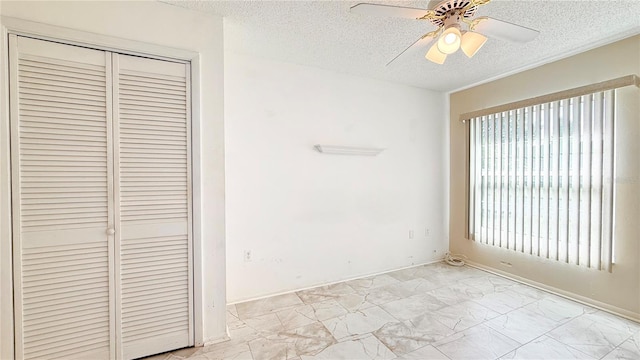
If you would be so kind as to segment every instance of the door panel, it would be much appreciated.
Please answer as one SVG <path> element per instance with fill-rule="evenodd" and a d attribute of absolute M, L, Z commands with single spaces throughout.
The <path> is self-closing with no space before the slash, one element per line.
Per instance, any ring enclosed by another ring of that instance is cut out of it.
<path fill-rule="evenodd" d="M 113 301 L 114 296 L 109 253 L 113 253 L 113 243 L 105 232 L 113 222 L 112 194 L 108 182 L 111 173 L 109 156 L 111 119 L 111 106 L 107 83 L 110 79 L 110 54 L 103 52 L 10 35 L 11 105 L 14 236 L 14 282 L 17 358 L 110 358 L 114 352 Z"/>
<path fill-rule="evenodd" d="M 132 358 L 193 345 L 192 320 L 191 207 L 189 82 L 189 68 L 184 64 L 114 54 L 114 92 L 115 110 L 118 121 L 114 129 L 116 142 L 115 150 L 116 186 L 116 217 L 120 220 L 116 234 L 116 261 L 118 272 L 116 278 L 119 284 L 118 307 L 122 315 L 117 328 L 122 339 L 122 353 L 125 358 Z"/>

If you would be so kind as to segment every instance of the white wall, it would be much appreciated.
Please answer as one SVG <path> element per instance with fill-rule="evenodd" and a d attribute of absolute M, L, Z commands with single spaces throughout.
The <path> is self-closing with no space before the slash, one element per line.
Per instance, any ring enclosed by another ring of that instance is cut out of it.
<path fill-rule="evenodd" d="M 308 67 L 261 59 L 225 52 L 225 105 L 227 257 L 227 300 L 234 302 L 418 264 L 440 258 L 448 247 L 447 201 L 448 185 L 445 97 L 440 93 Z M 382 147 L 387 149 L 376 157 L 333 155 L 321 154 L 313 150 L 313 144 L 325 144 Z M 244 261 L 244 250 L 251 251 L 251 261 Z M 414 231 L 414 239 L 409 239 L 409 230 Z M 425 237 L 425 227 L 431 231 Z"/>
<path fill-rule="evenodd" d="M 200 151 L 194 148 L 194 160 L 202 152 L 199 163 L 194 164 L 194 175 L 200 178 L 201 190 L 193 189 L 201 195 L 194 200 L 201 205 L 193 213 L 202 217 L 202 225 L 194 230 L 202 237 L 202 259 L 202 274 L 195 274 L 202 277 L 204 282 L 196 311 L 202 314 L 200 321 L 196 322 L 196 342 L 218 339 L 226 335 L 225 310 L 224 172 L 223 103 L 223 55 L 222 18 L 155 2 L 142 1 L 116 2 L 77 1 L 65 2 L 52 1 L 42 2 L 24 1 L 20 2 L 2 1 L 0 15 L 17 18 L 108 36 L 109 38 L 97 36 L 101 41 L 114 42 L 114 38 L 125 39 L 191 51 L 199 52 L 200 88 L 200 107 L 193 110 L 200 113 L 200 135 L 194 139 L 194 143 L 200 143 Z M 9 359 L 13 357 L 12 330 L 11 285 L 10 188 L 9 184 L 8 123 L 6 99 L 7 93 L 7 49 L 5 32 L 0 43 L 0 211 L 0 358 Z M 127 43 L 127 50 L 136 50 L 131 42 L 116 40 L 115 43 Z M 60 32 L 68 35 L 74 32 Z"/>

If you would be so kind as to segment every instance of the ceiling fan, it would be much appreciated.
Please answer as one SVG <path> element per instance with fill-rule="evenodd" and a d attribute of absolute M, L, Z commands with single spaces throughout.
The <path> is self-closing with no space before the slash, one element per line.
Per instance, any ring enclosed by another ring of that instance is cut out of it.
<path fill-rule="evenodd" d="M 361 3 L 351 7 L 351 12 L 364 15 L 389 16 L 428 21 L 438 28 L 422 36 L 390 61 L 386 64 L 388 65 L 409 50 L 425 50 L 430 43 L 437 38 L 437 42 L 430 47 L 425 56 L 429 60 L 438 64 L 443 64 L 448 56 L 461 49 L 464 54 L 470 58 L 474 56 L 487 40 L 487 37 L 522 43 L 530 41 L 536 38 L 539 32 L 529 28 L 484 16 L 472 19 L 479 7 L 487 4 L 492 0 L 433 0 L 428 5 L 429 9 L 422 9 L 388 5 Z M 462 24 L 466 25 L 467 30 L 462 28 Z"/>

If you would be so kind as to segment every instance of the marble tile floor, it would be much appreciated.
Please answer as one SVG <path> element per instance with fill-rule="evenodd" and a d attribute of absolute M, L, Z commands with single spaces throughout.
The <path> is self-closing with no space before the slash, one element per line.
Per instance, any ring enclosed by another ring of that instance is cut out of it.
<path fill-rule="evenodd" d="M 453 267 L 441 262 L 249 302 L 228 306 L 229 341 L 204 347 L 184 349 L 151 357 L 146 360 L 211 360 L 234 359 L 240 360 L 375 359 L 640 359 L 640 324 L 607 313 L 468 266 Z"/>

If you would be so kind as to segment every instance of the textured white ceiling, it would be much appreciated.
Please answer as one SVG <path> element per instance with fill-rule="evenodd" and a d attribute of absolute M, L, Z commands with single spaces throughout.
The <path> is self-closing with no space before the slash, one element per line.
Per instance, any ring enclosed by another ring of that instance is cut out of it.
<path fill-rule="evenodd" d="M 520 45 L 491 38 L 473 59 L 468 59 L 460 51 L 449 57 L 444 65 L 434 64 L 417 55 L 400 58 L 387 67 L 387 62 L 422 35 L 435 28 L 426 21 L 357 15 L 349 12 L 350 6 L 364 2 L 426 8 L 429 1 L 364 1 L 165 1 L 175 5 L 199 11 L 215 13 L 225 17 L 225 48 L 231 51 L 294 63 L 307 65 L 441 91 L 450 91 L 550 60 L 598 44 L 640 32 L 640 0 L 611 1 L 509 0 L 495 0 L 480 8 L 476 16 L 489 16 L 539 30 L 541 35 L 532 42 Z"/>

